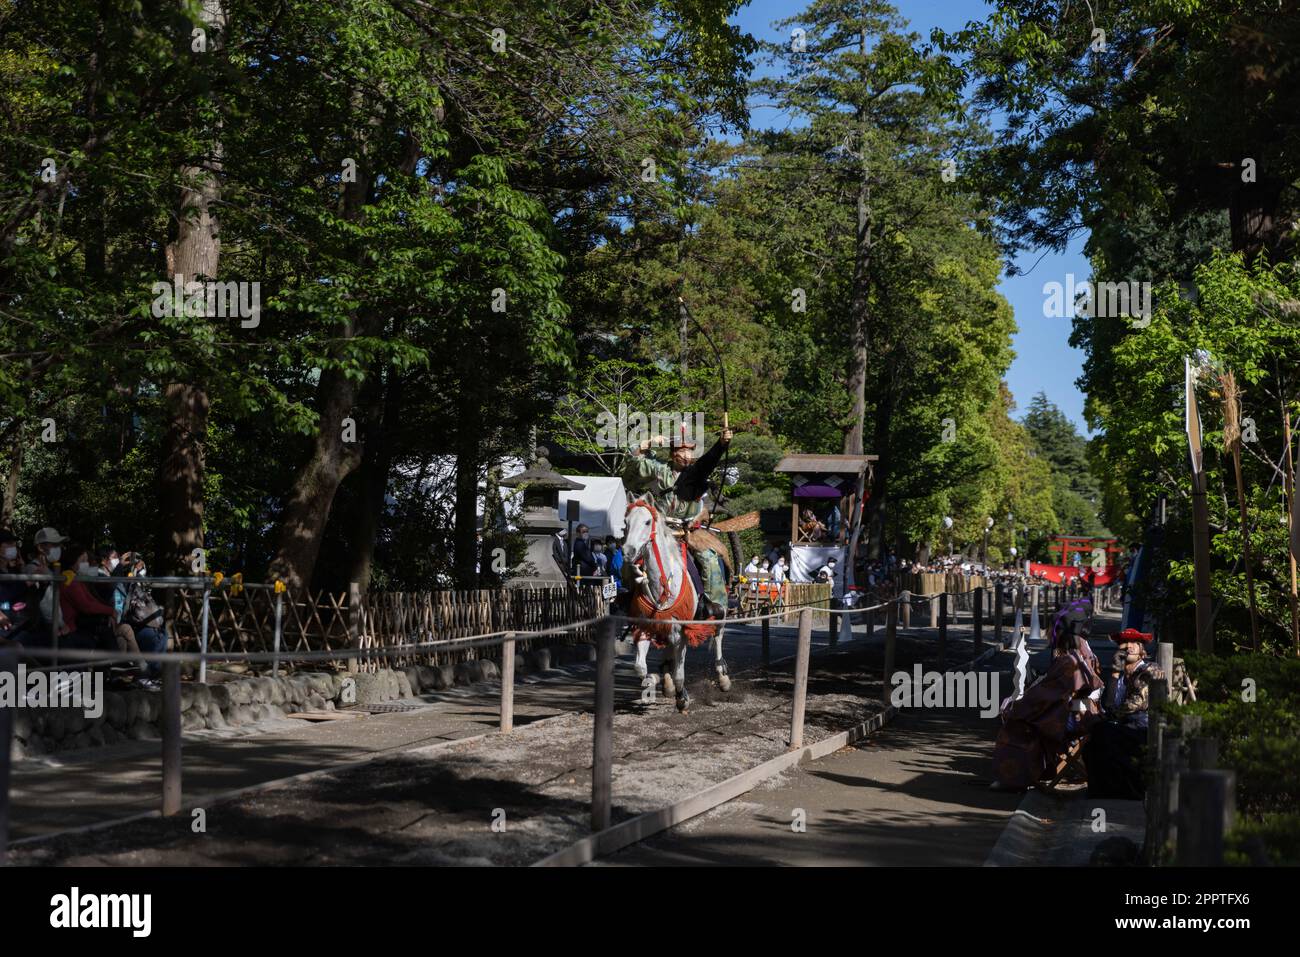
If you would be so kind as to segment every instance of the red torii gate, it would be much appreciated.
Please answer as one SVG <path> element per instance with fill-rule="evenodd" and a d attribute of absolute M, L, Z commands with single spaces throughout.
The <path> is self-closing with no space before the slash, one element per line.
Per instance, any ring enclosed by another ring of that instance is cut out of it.
<path fill-rule="evenodd" d="M 1082 563 L 1086 565 L 1090 564 L 1094 548 L 1102 548 L 1106 551 L 1106 566 L 1119 565 L 1123 550 L 1118 544 L 1118 540 L 1113 537 L 1109 538 L 1059 535 L 1051 537 L 1048 548 L 1057 558 L 1057 565 L 1071 565 L 1071 557 L 1078 552 L 1083 554 Z"/>

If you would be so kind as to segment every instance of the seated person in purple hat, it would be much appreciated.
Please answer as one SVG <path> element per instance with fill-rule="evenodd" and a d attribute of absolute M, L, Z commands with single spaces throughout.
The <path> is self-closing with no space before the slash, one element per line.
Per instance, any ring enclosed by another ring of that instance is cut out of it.
<path fill-rule="evenodd" d="M 1003 790 L 1022 790 L 1051 775 L 1073 744 L 1087 732 L 1088 717 L 1098 710 L 1097 697 L 1103 686 L 1098 671 L 1097 660 L 1086 641 L 1092 612 L 1090 606 L 1066 608 L 1054 623 L 1051 641 L 1052 660 L 1046 674 L 1029 687 L 1019 699 L 1005 701 L 1002 712 L 1003 725 L 998 735 L 993 757 L 994 787 Z"/>

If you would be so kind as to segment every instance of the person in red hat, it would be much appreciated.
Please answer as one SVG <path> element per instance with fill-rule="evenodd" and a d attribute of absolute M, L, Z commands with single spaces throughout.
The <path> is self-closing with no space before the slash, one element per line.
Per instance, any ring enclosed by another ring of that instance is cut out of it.
<path fill-rule="evenodd" d="M 1117 648 L 1102 697 L 1104 718 L 1091 727 L 1088 740 L 1083 749 L 1084 762 L 1088 772 L 1089 797 L 1139 799 L 1144 793 L 1142 762 L 1146 744 L 1151 682 L 1163 676 L 1148 659 L 1146 653 L 1153 635 L 1129 628 L 1113 636 Z"/>

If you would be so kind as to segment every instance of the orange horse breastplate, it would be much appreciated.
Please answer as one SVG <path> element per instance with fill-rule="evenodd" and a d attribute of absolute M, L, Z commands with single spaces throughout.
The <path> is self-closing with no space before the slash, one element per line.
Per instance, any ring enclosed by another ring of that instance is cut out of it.
<path fill-rule="evenodd" d="M 698 597 L 691 579 L 683 565 L 684 582 L 677 598 L 670 607 L 658 609 L 647 595 L 639 591 L 633 595 L 630 604 L 630 617 L 652 619 L 664 623 L 652 625 L 637 624 L 632 627 L 634 640 L 650 640 L 658 647 L 664 647 L 670 634 L 673 621 L 691 620 L 695 615 Z M 715 632 L 713 626 L 699 624 L 683 625 L 683 633 L 691 647 L 695 647 L 711 638 Z M 683 562 L 691 561 L 684 542 L 679 544 Z"/>

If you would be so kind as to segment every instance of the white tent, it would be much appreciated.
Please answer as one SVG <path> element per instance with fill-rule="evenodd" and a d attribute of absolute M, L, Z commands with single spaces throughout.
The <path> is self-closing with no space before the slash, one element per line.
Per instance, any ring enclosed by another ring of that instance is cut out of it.
<path fill-rule="evenodd" d="M 566 477 L 584 486 L 581 490 L 559 492 L 558 517 L 563 521 L 567 516 L 567 501 L 574 500 L 579 502 L 580 522 L 588 525 L 593 539 L 611 535 L 621 539 L 624 532 L 627 501 L 622 479 L 618 477 L 571 475 Z"/>

